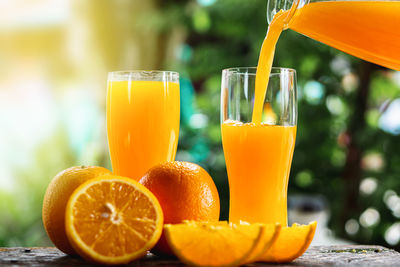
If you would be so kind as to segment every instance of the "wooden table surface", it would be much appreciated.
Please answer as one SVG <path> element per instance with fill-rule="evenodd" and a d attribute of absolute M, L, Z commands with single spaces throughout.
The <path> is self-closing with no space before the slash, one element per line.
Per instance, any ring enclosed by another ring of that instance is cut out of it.
<path fill-rule="evenodd" d="M 400 266 L 400 253 L 380 246 L 366 246 L 358 245 L 356 246 L 320 246 L 310 247 L 304 255 L 291 263 L 283 264 L 277 264 L 257 263 L 246 265 L 249 266 L 320 266 Z M 57 249 L 53 247 L 37 247 L 31 248 L 18 247 L 14 248 L 0 248 L 0 266 L 94 266 L 78 258 L 67 256 Z M 161 258 L 148 254 L 147 256 L 130 264 L 129 266 L 184 266 L 178 260 Z"/>

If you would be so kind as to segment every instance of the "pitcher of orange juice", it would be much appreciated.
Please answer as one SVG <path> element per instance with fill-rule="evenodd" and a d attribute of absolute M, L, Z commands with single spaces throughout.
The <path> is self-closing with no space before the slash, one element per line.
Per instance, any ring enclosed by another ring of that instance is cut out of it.
<path fill-rule="evenodd" d="M 326 0 L 322 1 L 318 0 L 268 0 L 268 11 L 267 13 L 268 21 L 271 22 L 275 14 L 281 10 L 286 13 L 286 20 L 285 27 L 347 53 L 367 61 L 387 67 L 396 70 L 400 70 L 400 1 L 396 0 L 387 0 L 383 1 L 369 0 Z"/>

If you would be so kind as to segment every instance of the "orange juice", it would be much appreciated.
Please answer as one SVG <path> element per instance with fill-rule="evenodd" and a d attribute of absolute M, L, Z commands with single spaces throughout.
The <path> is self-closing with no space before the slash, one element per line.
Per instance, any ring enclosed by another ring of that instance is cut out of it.
<path fill-rule="evenodd" d="M 138 180 L 146 173 L 148 169 L 159 163 L 174 160 L 178 142 L 180 109 L 179 84 L 174 82 L 150 81 L 108 81 L 107 109 L 107 121 L 108 139 L 112 165 L 114 174 L 125 176 Z"/>
<path fill-rule="evenodd" d="M 235 222 L 244 221 L 250 222 L 273 223 L 280 222 L 283 226 L 287 225 L 287 192 L 288 180 L 295 142 L 296 130 L 296 126 L 285 126 L 236 122 L 227 120 L 222 125 L 222 136 L 224 152 L 229 180 L 230 198 L 230 204 L 229 221 Z"/>

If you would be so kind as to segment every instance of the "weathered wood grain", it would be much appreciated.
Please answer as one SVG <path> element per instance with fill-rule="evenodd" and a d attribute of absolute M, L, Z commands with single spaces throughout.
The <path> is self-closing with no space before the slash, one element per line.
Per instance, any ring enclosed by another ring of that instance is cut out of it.
<path fill-rule="evenodd" d="M 312 247 L 301 257 L 291 263 L 285 264 L 278 264 L 257 263 L 247 265 L 249 266 L 273 266 L 277 267 L 286 266 L 302 266 L 306 267 L 317 266 L 332 266 L 336 267 L 353 266 L 400 266 L 400 253 L 380 246 L 359 246 L 322 246 Z M 76 258 L 67 256 L 57 249 L 52 247 L 40 248 L 24 248 L 19 247 L 15 248 L 0 248 L 0 266 L 90 266 L 94 266 L 77 257 Z M 131 266 L 142 266 L 146 267 L 159 266 L 184 266 L 178 260 L 161 258 L 149 254 L 145 257 L 128 265 Z"/>

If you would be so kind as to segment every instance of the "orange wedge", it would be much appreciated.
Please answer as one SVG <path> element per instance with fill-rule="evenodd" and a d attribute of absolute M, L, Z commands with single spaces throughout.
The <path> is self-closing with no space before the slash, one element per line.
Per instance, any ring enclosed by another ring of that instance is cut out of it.
<path fill-rule="evenodd" d="M 281 225 L 279 224 L 265 224 L 261 225 L 264 229 L 263 233 L 259 241 L 253 250 L 250 254 L 245 261 L 245 263 L 251 263 L 257 261 L 258 258 L 266 253 L 271 248 L 272 248 L 275 243 L 278 239 L 281 229 Z"/>
<path fill-rule="evenodd" d="M 208 224 L 203 222 L 200 223 L 191 222 L 180 224 L 166 224 L 164 228 L 166 239 L 174 254 L 185 264 L 193 266 L 207 266 L 211 267 L 222 266 L 237 266 L 243 264 L 254 249 L 263 235 L 264 227 L 258 224 L 246 225 L 236 225 L 224 223 L 218 223 L 212 222 Z"/>
<path fill-rule="evenodd" d="M 128 263 L 142 256 L 155 245 L 161 235 L 163 223 L 163 214 L 160 205 L 154 195 L 146 188 L 132 179 L 109 175 L 92 179 L 82 184 L 73 192 L 68 202 L 66 210 L 66 231 L 69 242 L 79 255 L 90 261 L 102 264 L 115 265 Z"/>
<path fill-rule="evenodd" d="M 229 225 L 228 221 L 200 221 L 188 220 L 184 220 L 183 219 L 182 224 L 192 225 L 201 226 L 229 226 Z"/>
<path fill-rule="evenodd" d="M 290 227 L 283 227 L 281 230 L 278 238 L 271 248 L 266 251 L 260 256 L 258 257 L 257 261 L 268 262 L 275 262 L 277 263 L 290 262 L 299 257 L 306 251 L 310 244 L 314 236 L 317 224 L 317 222 L 313 222 L 308 225 L 301 225 L 295 224 Z"/>

